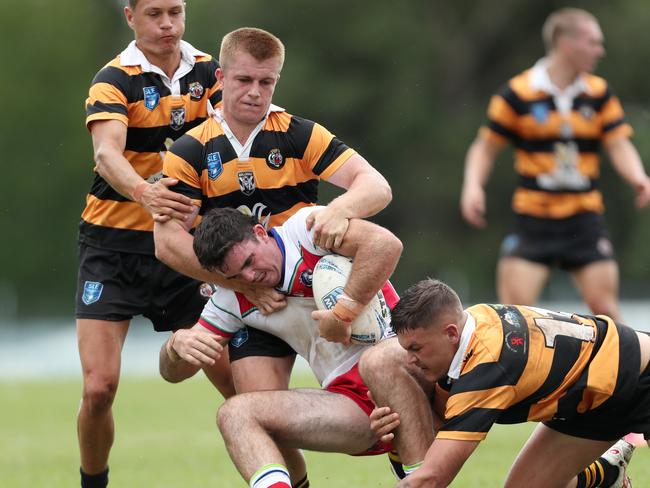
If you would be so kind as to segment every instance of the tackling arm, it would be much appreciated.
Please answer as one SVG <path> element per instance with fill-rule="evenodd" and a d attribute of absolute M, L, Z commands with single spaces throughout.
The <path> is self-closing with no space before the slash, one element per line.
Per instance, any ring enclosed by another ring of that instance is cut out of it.
<path fill-rule="evenodd" d="M 177 183 L 175 179 L 164 179 L 154 184 L 150 184 L 142 178 L 124 156 L 124 152 L 126 144 L 127 128 L 122 121 L 114 120 L 102 120 L 93 122 L 90 127 L 94 151 L 94 158 L 98 174 L 103 178 L 120 194 L 140 204 L 151 214 L 162 220 L 173 218 L 184 220 L 194 210 L 191 200 L 187 197 L 169 190 L 167 187 Z"/>
<path fill-rule="evenodd" d="M 314 229 L 314 235 L 315 243 L 323 248 L 334 249 L 338 250 L 351 218 L 362 218 L 374 215 L 386 207 L 392 198 L 392 191 L 386 179 L 359 154 L 354 154 L 335 172 L 330 177 L 327 181 L 348 191 L 333 200 L 323 209 L 316 210 L 308 217 L 307 224 L 309 229 Z"/>

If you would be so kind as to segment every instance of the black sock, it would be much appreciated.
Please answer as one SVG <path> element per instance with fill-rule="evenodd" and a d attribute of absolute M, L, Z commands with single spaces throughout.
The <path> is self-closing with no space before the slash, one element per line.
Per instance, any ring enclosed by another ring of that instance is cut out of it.
<path fill-rule="evenodd" d="M 85 473 L 80 467 L 81 481 L 81 488 L 106 488 L 108 484 L 108 476 L 109 468 L 107 467 L 105 471 L 92 475 Z"/>
<path fill-rule="evenodd" d="M 297 482 L 298 483 L 293 484 L 292 488 L 309 488 L 310 485 L 308 480 L 307 473 L 304 478 Z"/>

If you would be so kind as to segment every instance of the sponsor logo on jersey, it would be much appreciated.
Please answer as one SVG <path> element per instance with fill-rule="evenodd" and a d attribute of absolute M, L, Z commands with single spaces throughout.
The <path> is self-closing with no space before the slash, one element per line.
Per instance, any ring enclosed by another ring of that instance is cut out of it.
<path fill-rule="evenodd" d="M 198 82 L 193 82 L 188 85 L 188 90 L 191 99 L 196 101 L 200 100 L 203 95 L 204 91 L 204 87 Z"/>
<path fill-rule="evenodd" d="M 280 169 L 284 166 L 285 160 L 281 153 L 279 149 L 275 148 L 276 149 L 272 149 L 267 157 L 267 164 L 270 168 L 275 170 Z"/>
<path fill-rule="evenodd" d="M 253 194 L 256 188 L 256 185 L 254 175 L 255 174 L 251 171 L 238 172 L 238 178 L 241 192 L 245 195 L 249 196 Z"/>
<path fill-rule="evenodd" d="M 222 173 L 223 167 L 219 152 L 208 153 L 206 162 L 208 171 L 208 176 L 210 180 L 216 180 Z"/>
<path fill-rule="evenodd" d="M 99 282 L 85 281 L 83 291 L 82 300 L 85 305 L 89 305 L 98 301 L 101 296 L 103 289 L 103 284 Z"/>
<path fill-rule="evenodd" d="M 505 344 L 507 348 L 511 351 L 515 353 L 525 353 L 527 346 L 526 342 L 526 338 L 524 334 L 518 331 L 511 331 L 505 335 Z"/>
<path fill-rule="evenodd" d="M 144 104 L 147 109 L 151 111 L 155 109 L 158 105 L 160 101 L 160 94 L 156 86 L 149 86 L 143 88 L 144 100 Z"/>
<path fill-rule="evenodd" d="M 595 114 L 594 108 L 589 105 L 581 105 L 579 109 L 579 112 L 584 119 L 589 120 L 593 118 Z"/>
<path fill-rule="evenodd" d="M 199 288 L 199 292 L 202 297 L 206 298 L 210 298 L 214 293 L 217 289 L 217 286 L 213 284 L 209 283 L 205 282 L 207 283 L 202 283 Z"/>
<path fill-rule="evenodd" d="M 185 122 L 185 110 L 184 106 L 179 108 L 175 108 L 171 110 L 170 127 L 174 130 L 178 131 L 184 126 Z"/>
<path fill-rule="evenodd" d="M 538 123 L 545 123 L 547 120 L 549 115 L 550 109 L 549 105 L 545 102 L 537 102 L 532 104 L 530 109 L 533 116 Z"/>

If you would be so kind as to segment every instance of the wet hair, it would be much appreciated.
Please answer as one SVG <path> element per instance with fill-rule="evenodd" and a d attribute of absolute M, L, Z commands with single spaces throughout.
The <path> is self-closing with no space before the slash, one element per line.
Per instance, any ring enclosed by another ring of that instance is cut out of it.
<path fill-rule="evenodd" d="M 249 27 L 243 27 L 226 34 L 223 38 L 221 43 L 219 61 L 223 69 L 227 69 L 228 64 L 237 53 L 242 51 L 249 54 L 258 61 L 265 61 L 270 59 L 279 58 L 279 72 L 284 62 L 285 52 L 285 48 L 280 39 L 265 30 Z"/>
<path fill-rule="evenodd" d="M 463 313 L 461 301 L 455 291 L 444 283 L 438 280 L 428 278 L 409 287 L 394 308 L 391 314 L 391 325 L 396 333 L 436 325 L 444 321 L 458 323 Z"/>
<path fill-rule="evenodd" d="M 205 214 L 196 229 L 193 242 L 193 249 L 202 267 L 210 271 L 216 271 L 220 270 L 229 251 L 236 245 L 255 238 L 254 228 L 258 221 L 254 216 L 246 215 L 238 210 L 231 208 L 215 208 Z"/>
<path fill-rule="evenodd" d="M 547 52 L 550 52 L 556 45 L 558 39 L 564 35 L 575 35 L 578 31 L 580 23 L 586 21 L 598 22 L 595 16 L 587 11 L 582 9 L 566 7 L 555 11 L 549 15 L 542 28 L 542 38 Z"/>

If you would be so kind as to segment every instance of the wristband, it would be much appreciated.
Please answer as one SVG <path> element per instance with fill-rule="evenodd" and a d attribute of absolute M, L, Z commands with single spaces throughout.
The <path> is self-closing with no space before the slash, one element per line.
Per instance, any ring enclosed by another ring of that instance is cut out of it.
<path fill-rule="evenodd" d="M 149 187 L 149 183 L 145 181 L 141 181 L 143 182 L 138 183 L 135 187 L 132 194 L 133 198 L 134 201 L 139 203 L 145 190 Z"/>
<path fill-rule="evenodd" d="M 176 335 L 175 331 L 168 340 L 165 345 L 166 351 L 168 357 L 172 362 L 176 362 L 182 359 L 178 353 L 173 349 L 173 345 L 175 340 Z"/>
<path fill-rule="evenodd" d="M 333 314 L 337 320 L 346 323 L 351 323 L 360 313 L 363 308 L 359 303 L 349 298 L 347 299 L 353 303 L 349 303 L 348 301 L 341 301 L 341 297 L 339 297 L 338 301 L 332 310 Z M 357 305 L 352 308 L 348 306 L 349 305 Z"/>

